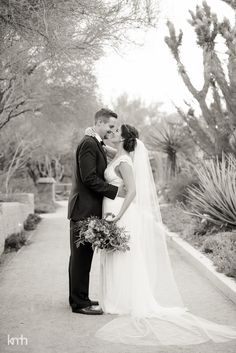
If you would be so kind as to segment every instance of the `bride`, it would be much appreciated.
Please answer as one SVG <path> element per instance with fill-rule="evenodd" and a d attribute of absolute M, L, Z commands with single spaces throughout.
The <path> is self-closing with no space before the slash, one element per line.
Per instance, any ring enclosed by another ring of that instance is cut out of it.
<path fill-rule="evenodd" d="M 124 185 L 127 192 L 125 198 L 117 197 L 113 200 L 104 197 L 103 206 L 103 214 L 107 220 L 116 222 L 120 226 L 124 226 L 130 235 L 130 251 L 122 252 L 117 251 L 111 253 L 100 249 L 100 304 L 104 312 L 108 314 L 117 314 L 118 316 L 99 329 L 96 333 L 96 337 L 113 342 L 138 345 L 180 345 L 197 344 L 211 340 L 215 342 L 223 342 L 236 338 L 236 327 L 220 325 L 194 315 L 184 306 L 174 278 L 166 243 L 166 230 L 162 222 L 161 215 L 147 149 L 139 139 L 137 130 L 129 125 L 123 123 L 110 140 L 117 150 L 107 146 L 107 152 L 114 155 L 116 150 L 115 158 L 108 165 L 104 175 L 106 180 L 111 184 L 118 186 Z M 105 215 L 110 213 L 114 214 L 109 218 Z"/>

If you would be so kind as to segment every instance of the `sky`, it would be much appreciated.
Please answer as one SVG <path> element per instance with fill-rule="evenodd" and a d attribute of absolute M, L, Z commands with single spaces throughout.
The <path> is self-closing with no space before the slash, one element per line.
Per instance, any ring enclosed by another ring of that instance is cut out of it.
<path fill-rule="evenodd" d="M 118 96 L 127 93 L 130 99 L 139 98 L 146 104 L 162 102 L 161 110 L 170 113 L 176 111 L 174 104 L 184 108 L 184 99 L 196 107 L 196 103 L 184 85 L 181 78 L 178 73 L 176 63 L 168 47 L 164 41 L 164 37 L 169 33 L 166 26 L 166 20 L 169 19 L 175 24 L 176 29 L 180 28 L 184 31 L 183 44 L 181 48 L 181 57 L 191 78 L 194 85 L 200 90 L 203 82 L 202 75 L 202 53 L 201 49 L 197 47 L 195 32 L 187 20 L 190 19 L 189 9 L 195 10 L 196 4 L 201 4 L 203 0 L 161 0 L 160 7 L 160 16 L 158 24 L 158 28 L 150 30 L 144 35 L 144 41 L 142 46 L 129 45 L 130 47 L 121 48 L 119 54 L 111 50 L 107 50 L 106 55 L 97 63 L 95 71 L 97 77 L 99 88 L 99 93 L 105 105 L 112 107 L 112 104 Z M 221 0 L 207 0 L 213 11 L 217 14 L 219 19 L 223 19 L 224 16 L 233 20 L 233 12 L 230 7 Z M 226 60 L 226 56 L 224 53 L 224 46 L 219 42 L 218 47 L 222 60 Z"/>

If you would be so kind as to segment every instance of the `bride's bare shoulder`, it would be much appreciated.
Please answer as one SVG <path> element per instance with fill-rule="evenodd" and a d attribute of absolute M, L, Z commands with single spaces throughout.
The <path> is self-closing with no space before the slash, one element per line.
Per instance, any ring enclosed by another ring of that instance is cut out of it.
<path fill-rule="evenodd" d="M 117 164 L 120 164 L 118 165 L 122 164 L 123 163 L 121 162 L 126 163 L 132 166 L 133 164 L 131 156 L 127 154 L 124 154 L 120 155 L 117 159 Z"/>

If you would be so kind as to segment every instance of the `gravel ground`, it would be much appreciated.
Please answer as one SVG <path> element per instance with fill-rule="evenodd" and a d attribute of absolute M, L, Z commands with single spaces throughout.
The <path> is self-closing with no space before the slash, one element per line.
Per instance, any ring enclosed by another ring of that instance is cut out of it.
<path fill-rule="evenodd" d="M 129 346 L 118 344 L 112 344 L 94 338 L 95 331 L 115 316 L 109 315 L 89 316 L 72 313 L 68 305 L 68 278 L 67 274 L 69 251 L 69 225 L 66 219 L 66 202 L 61 202 L 55 214 L 43 215 L 43 220 L 34 233 L 28 246 L 23 247 L 8 261 L 4 262 L 0 267 L 0 313 L 1 317 L 0 338 L 0 353 L 10 352 L 49 353 L 59 352 L 76 353 L 144 353 L 162 352 L 167 353 L 232 353 L 236 351 L 236 340 L 221 344 L 217 344 L 210 342 L 194 346 L 145 347 Z M 216 289 L 191 266 L 182 259 L 173 249 L 169 249 L 176 279 L 185 303 L 193 313 L 219 323 L 236 325 L 236 306 Z M 98 291 L 99 277 L 98 273 L 99 263 L 99 257 L 95 255 L 92 268 L 91 279 L 91 299 L 98 299 Z M 27 345 L 14 345 L 8 344 L 8 338 L 24 336 L 29 340 Z"/>

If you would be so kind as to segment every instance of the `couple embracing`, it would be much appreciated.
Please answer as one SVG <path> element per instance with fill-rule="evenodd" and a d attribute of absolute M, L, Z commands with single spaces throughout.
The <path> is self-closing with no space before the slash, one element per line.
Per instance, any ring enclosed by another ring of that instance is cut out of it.
<path fill-rule="evenodd" d="M 171 265 L 166 242 L 166 230 L 162 223 L 161 215 L 147 149 L 141 140 L 135 127 L 125 124 L 119 125 L 117 114 L 107 109 L 101 109 L 95 115 L 95 125 L 80 142 L 76 150 L 71 192 L 68 207 L 68 217 L 70 221 L 70 242 L 71 252 L 69 264 L 69 303 L 73 313 L 92 315 L 117 314 L 116 318 L 110 321 L 96 332 L 96 337 L 113 342 L 138 345 L 181 345 L 196 344 L 208 341 L 221 342 L 236 338 L 236 327 L 217 324 L 191 314 L 184 305 L 175 281 Z M 73 230 L 77 221 L 82 220 L 90 216 L 105 217 L 109 221 L 126 228 L 130 235 L 130 251 L 123 251 L 108 252 L 100 249 L 100 291 L 99 302 L 89 299 L 89 277 L 93 255 L 93 250 L 90 243 L 81 244 L 77 249 L 75 242 L 75 236 Z M 104 137 L 109 137 L 113 147 L 103 142 Z M 112 160 L 108 165 L 107 161 L 107 155 Z"/>

